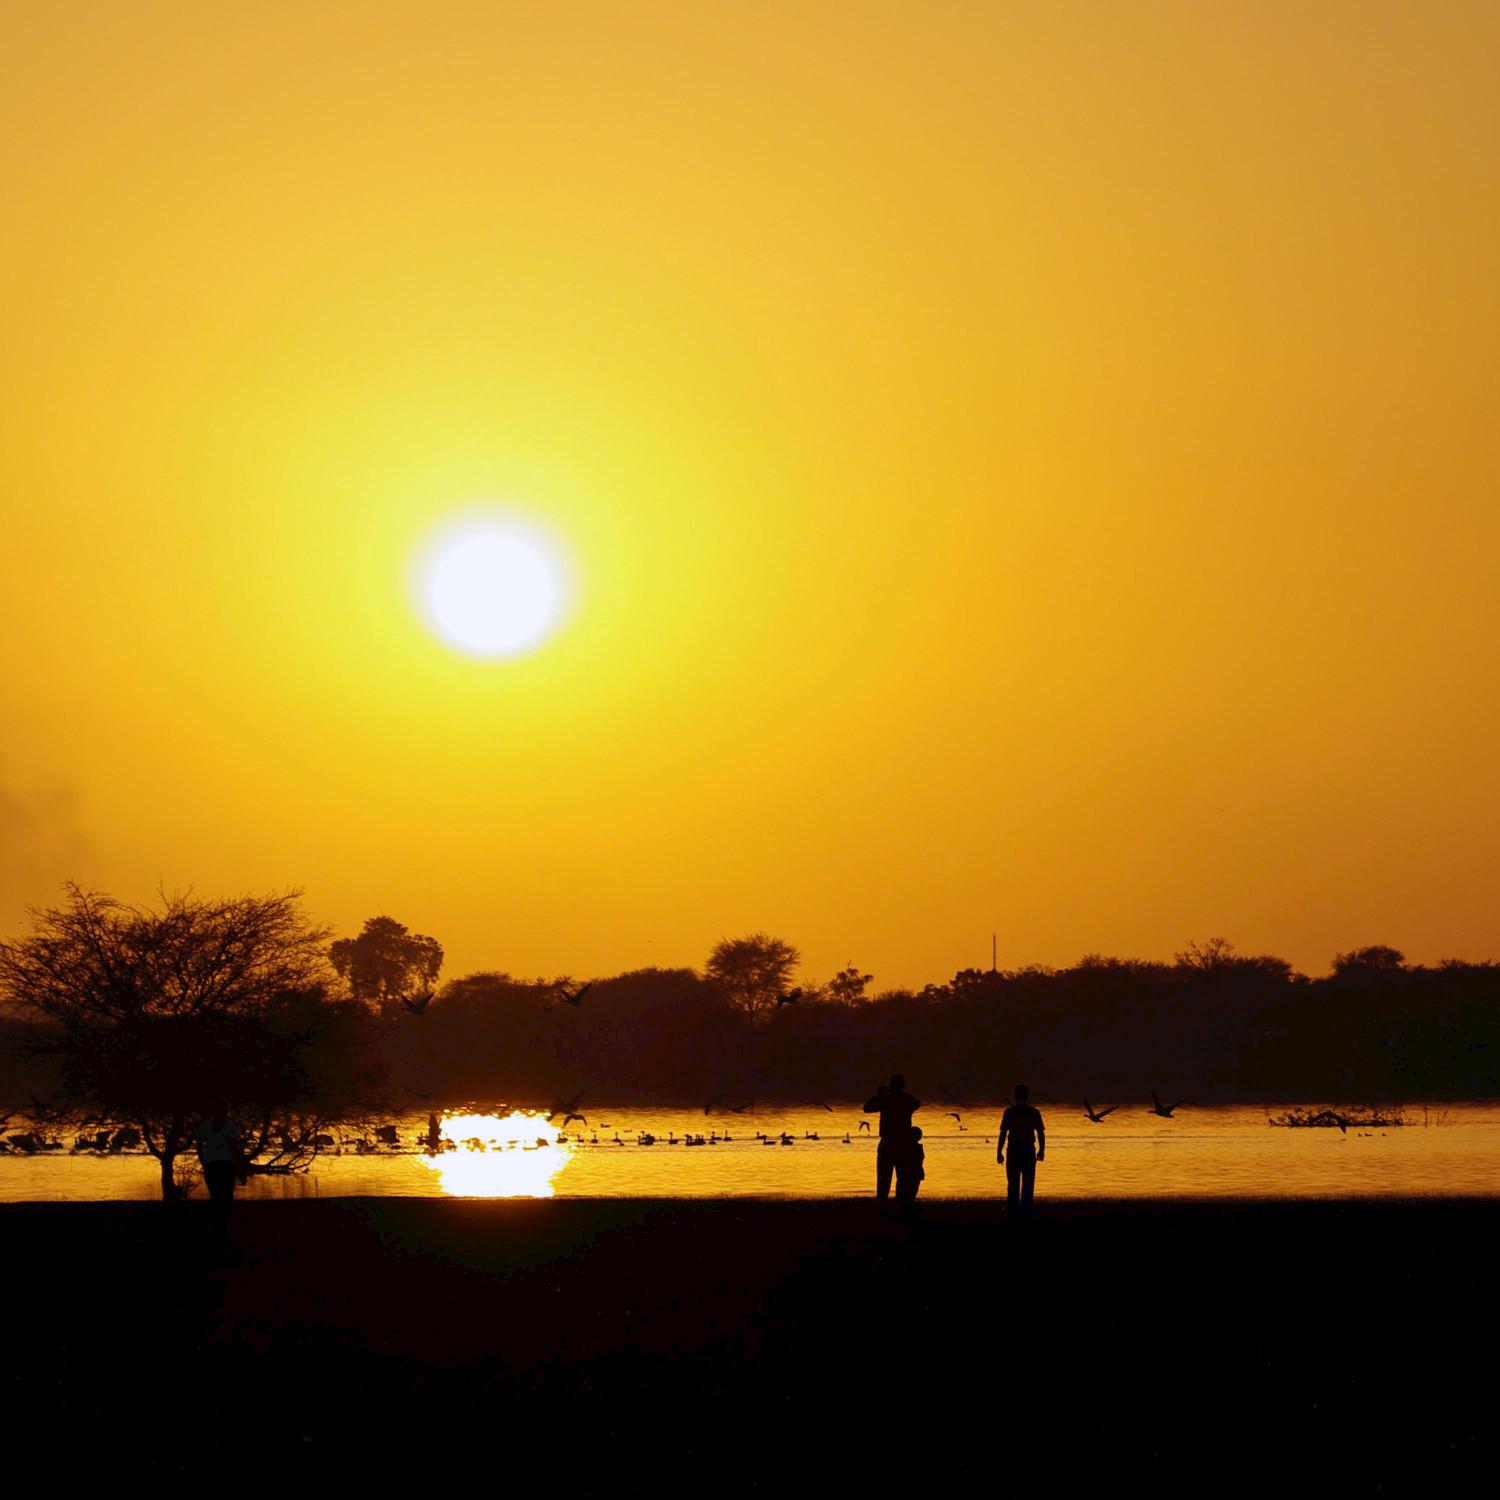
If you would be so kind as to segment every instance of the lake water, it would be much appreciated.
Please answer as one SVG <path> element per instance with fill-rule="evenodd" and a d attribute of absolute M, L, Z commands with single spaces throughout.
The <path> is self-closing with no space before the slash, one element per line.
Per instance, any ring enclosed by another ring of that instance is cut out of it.
<path fill-rule="evenodd" d="M 435 1153 L 422 1147 L 426 1115 L 393 1121 L 400 1137 L 395 1148 L 345 1140 L 304 1174 L 253 1176 L 243 1195 L 256 1198 L 339 1196 L 443 1196 L 844 1197 L 873 1192 L 876 1147 L 857 1103 L 831 1109 L 757 1107 L 755 1113 L 704 1115 L 700 1109 L 598 1108 L 588 1126 L 560 1132 L 536 1111 L 486 1116 L 482 1105 L 444 1114 L 445 1148 Z M 1267 1123 L 1279 1106 L 1182 1107 L 1172 1119 L 1161 1119 L 1139 1104 L 1125 1105 L 1095 1125 L 1077 1107 L 1042 1106 L 1048 1132 L 1047 1158 L 1038 1169 L 1038 1197 L 1289 1196 L 1500 1194 L 1500 1103 L 1407 1106 L 1402 1128 L 1280 1128 Z M 150 1199 L 159 1196 L 156 1162 L 143 1155 L 62 1151 L 0 1155 L 0 1202 Z M 994 1160 L 1000 1105 L 957 1105 L 958 1120 L 939 1104 L 918 1112 L 927 1154 L 923 1196 L 973 1199 L 1004 1196 L 1004 1173 Z M 686 1145 L 685 1136 L 715 1137 L 710 1145 Z"/>

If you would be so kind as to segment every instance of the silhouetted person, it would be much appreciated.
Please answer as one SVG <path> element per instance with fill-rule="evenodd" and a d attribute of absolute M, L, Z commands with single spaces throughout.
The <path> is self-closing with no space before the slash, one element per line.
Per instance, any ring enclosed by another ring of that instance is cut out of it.
<path fill-rule="evenodd" d="M 921 1144 L 922 1132 L 920 1127 L 910 1126 L 908 1141 L 897 1157 L 895 1165 L 896 1193 L 897 1201 L 904 1215 L 915 1213 L 915 1201 L 922 1181 L 925 1177 L 925 1150 Z"/>
<path fill-rule="evenodd" d="M 1045 1128 L 1041 1113 L 1029 1104 L 1029 1088 L 1019 1083 L 1014 1090 L 1015 1103 L 1003 1113 L 997 1145 L 997 1163 L 1003 1162 L 1006 1168 L 1008 1213 L 1014 1216 L 1028 1216 L 1032 1210 L 1036 1164 L 1045 1157 Z M 1007 1140 L 1010 1144 L 1009 1156 L 1005 1151 Z"/>
<path fill-rule="evenodd" d="M 921 1106 L 920 1101 L 905 1092 L 904 1075 L 894 1074 L 888 1085 L 882 1085 L 864 1107 L 864 1113 L 879 1112 L 879 1143 L 877 1153 L 877 1200 L 883 1204 L 889 1200 L 892 1175 L 899 1159 L 910 1145 L 911 1116 Z"/>
<path fill-rule="evenodd" d="M 195 1145 L 209 1195 L 217 1250 L 222 1253 L 228 1246 L 228 1226 L 236 1185 L 247 1180 L 247 1169 L 242 1132 L 237 1123 L 229 1117 L 227 1100 L 216 1101 L 210 1114 L 195 1129 Z"/>

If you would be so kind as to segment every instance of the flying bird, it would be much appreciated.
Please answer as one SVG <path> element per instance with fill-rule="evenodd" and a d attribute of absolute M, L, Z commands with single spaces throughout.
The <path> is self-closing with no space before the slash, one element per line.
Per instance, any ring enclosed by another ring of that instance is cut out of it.
<path fill-rule="evenodd" d="M 552 991 L 560 997 L 559 1002 L 575 1008 L 581 1007 L 584 997 L 593 986 L 593 981 L 589 981 L 571 992 L 562 982 L 557 982 L 552 985 Z M 551 1010 L 557 1008 L 556 1004 L 543 1006 L 543 1010 Z"/>
<path fill-rule="evenodd" d="M 1112 1106 L 1099 1112 L 1094 1111 L 1086 1097 L 1083 1101 L 1087 1118 L 1094 1123 L 1101 1123 L 1107 1115 L 1113 1112 L 1119 1106 Z"/>
<path fill-rule="evenodd" d="M 565 1115 L 561 1128 L 565 1129 L 567 1125 L 575 1120 L 587 1125 L 587 1120 L 585 1116 L 579 1113 L 570 1112 Z"/>
<path fill-rule="evenodd" d="M 426 1010 L 433 998 L 433 992 L 429 990 L 412 997 L 401 996 L 401 1002 L 411 1013 L 420 1015 Z"/>
<path fill-rule="evenodd" d="M 803 994 L 803 988 L 799 987 L 786 994 L 778 994 L 776 998 L 776 1009 L 784 1005 L 794 1005 L 801 1001 Z"/>
<path fill-rule="evenodd" d="M 1174 1111 L 1183 1103 L 1188 1101 L 1177 1101 L 1167 1107 L 1163 1105 L 1153 1089 L 1151 1096 L 1154 1105 L 1150 1112 L 1162 1118 L 1172 1118 Z"/>
<path fill-rule="evenodd" d="M 962 1128 L 962 1123 L 961 1114 L 956 1111 L 949 1111 L 947 1112 L 948 1117 L 954 1118 Z"/>
<path fill-rule="evenodd" d="M 753 1099 L 745 1101 L 742 1105 L 730 1105 L 726 1106 L 730 1111 L 737 1114 L 741 1114 L 750 1108 L 753 1103 Z"/>
<path fill-rule="evenodd" d="M 572 1117 L 584 1095 L 585 1091 L 581 1089 L 569 1100 L 554 1103 L 548 1117 L 549 1123 L 559 1115 L 564 1115 Z"/>
<path fill-rule="evenodd" d="M 824 1101 L 809 1101 L 808 1107 L 815 1108 L 820 1108 L 828 1112 L 833 1112 L 833 1107 Z"/>
<path fill-rule="evenodd" d="M 866 1132 L 870 1131 L 870 1122 L 867 1120 L 861 1120 L 859 1123 L 859 1129 Z"/>

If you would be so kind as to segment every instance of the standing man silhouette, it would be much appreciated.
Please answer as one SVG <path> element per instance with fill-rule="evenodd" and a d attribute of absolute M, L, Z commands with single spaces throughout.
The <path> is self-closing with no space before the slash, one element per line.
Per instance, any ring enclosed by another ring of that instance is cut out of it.
<path fill-rule="evenodd" d="M 215 1102 L 209 1115 L 198 1123 L 195 1133 L 196 1148 L 210 1198 L 216 1252 L 223 1254 L 228 1250 L 228 1226 L 237 1182 L 244 1183 L 247 1178 L 247 1164 L 242 1130 L 229 1115 L 227 1101 L 221 1098 Z"/>
<path fill-rule="evenodd" d="M 889 1200 L 893 1172 L 897 1165 L 910 1150 L 911 1138 L 911 1117 L 920 1106 L 920 1101 L 905 1092 L 904 1075 L 894 1074 L 888 1085 L 881 1085 L 864 1106 L 864 1113 L 880 1113 L 879 1140 L 877 1155 L 877 1199 L 883 1205 Z"/>
<path fill-rule="evenodd" d="M 1029 1104 L 1029 1088 L 1019 1083 L 1014 1090 L 1015 1103 L 1006 1109 L 1002 1117 L 997 1145 L 997 1163 L 1005 1163 L 1007 1179 L 1007 1209 L 1010 1216 L 1029 1216 L 1032 1211 L 1036 1164 L 1045 1158 L 1045 1126 L 1040 1112 Z M 1009 1157 L 1005 1153 L 1007 1138 L 1010 1143 Z"/>

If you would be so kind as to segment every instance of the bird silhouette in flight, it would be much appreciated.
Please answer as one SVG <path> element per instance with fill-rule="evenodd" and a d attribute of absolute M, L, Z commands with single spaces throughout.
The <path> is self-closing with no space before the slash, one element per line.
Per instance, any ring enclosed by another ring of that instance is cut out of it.
<path fill-rule="evenodd" d="M 801 1001 L 803 994 L 803 988 L 799 987 L 786 994 L 778 994 L 776 998 L 776 1009 L 780 1008 L 784 1005 L 795 1005 Z"/>
<path fill-rule="evenodd" d="M 413 997 L 401 996 L 401 1002 L 411 1013 L 419 1015 L 425 1012 L 433 998 L 433 993 L 430 989 Z"/>
<path fill-rule="evenodd" d="M 859 1123 L 859 1130 L 867 1132 L 870 1130 L 870 1122 L 867 1120 L 861 1120 Z"/>
<path fill-rule="evenodd" d="M 1083 1099 L 1086 1117 L 1094 1123 L 1101 1123 L 1107 1115 L 1113 1112 L 1119 1106 L 1112 1106 L 1096 1113 L 1087 1098 Z"/>
<path fill-rule="evenodd" d="M 953 1118 L 958 1122 L 960 1129 L 964 1128 L 962 1124 L 962 1118 L 960 1113 L 956 1111 L 948 1111 L 946 1116 Z"/>
<path fill-rule="evenodd" d="M 751 1107 L 754 1101 L 750 1099 L 739 1105 L 727 1105 L 728 1111 L 738 1114 L 742 1114 Z"/>
<path fill-rule="evenodd" d="M 567 1125 L 575 1120 L 587 1125 L 587 1118 L 582 1114 L 569 1111 L 564 1117 L 561 1128 L 566 1129 Z"/>
<path fill-rule="evenodd" d="M 1172 1118 L 1175 1110 L 1187 1101 L 1176 1101 L 1172 1104 L 1164 1107 L 1154 1089 L 1151 1093 L 1153 1105 L 1151 1113 L 1162 1118 Z"/>
<path fill-rule="evenodd" d="M 555 1102 L 548 1116 L 549 1123 L 559 1115 L 572 1117 L 584 1095 L 585 1091 L 581 1089 L 571 1098 L 565 1101 Z"/>
<path fill-rule="evenodd" d="M 820 1108 L 828 1112 L 833 1112 L 833 1106 L 823 1101 L 819 1100 L 817 1101 L 809 1101 L 808 1107 L 813 1108 Z"/>
<path fill-rule="evenodd" d="M 576 1008 L 581 1007 L 584 997 L 593 986 L 593 981 L 589 981 L 571 992 L 562 982 L 553 983 L 552 991 L 560 998 L 556 1004 L 542 1006 L 544 1010 L 551 1010 L 557 1008 L 557 1004 L 563 1004 Z"/>

